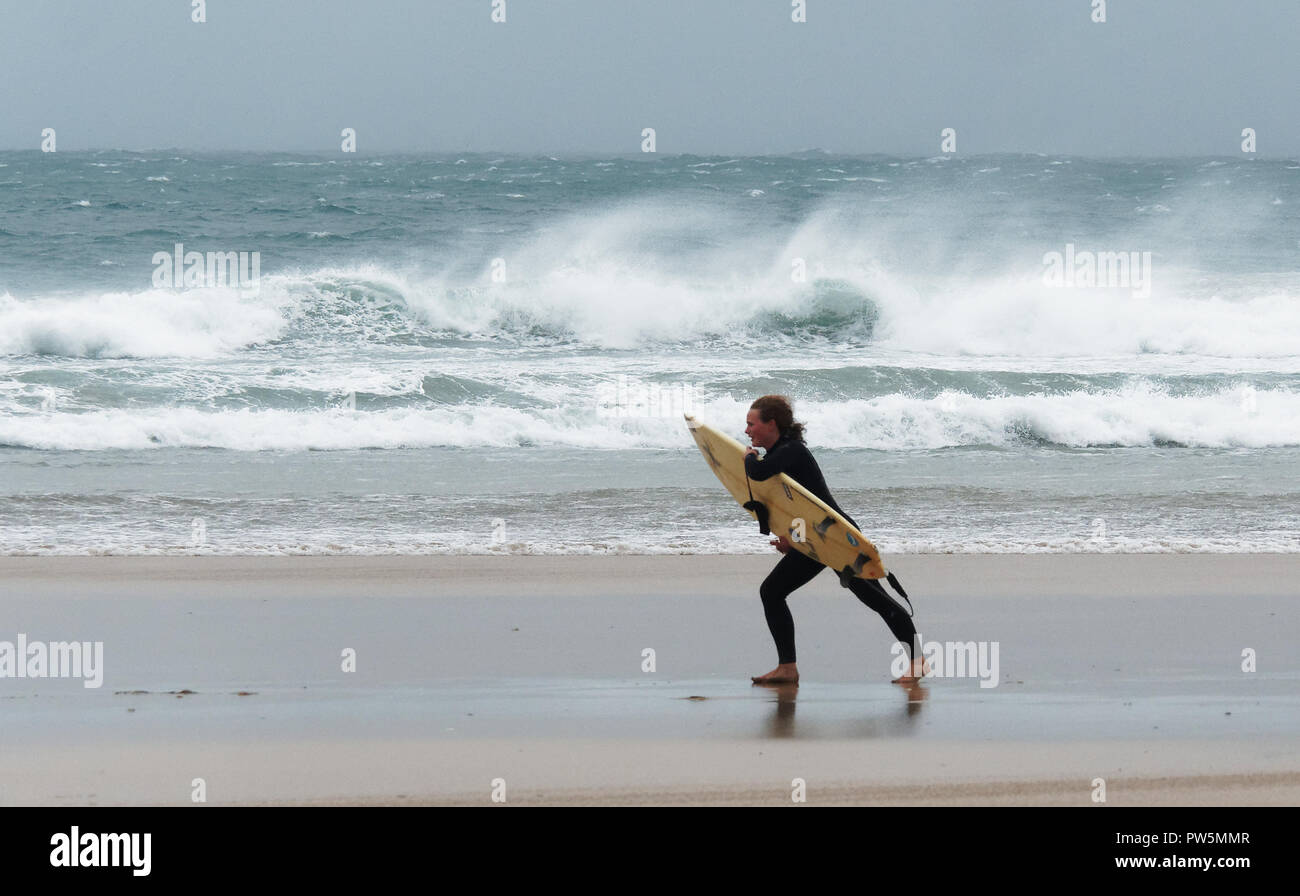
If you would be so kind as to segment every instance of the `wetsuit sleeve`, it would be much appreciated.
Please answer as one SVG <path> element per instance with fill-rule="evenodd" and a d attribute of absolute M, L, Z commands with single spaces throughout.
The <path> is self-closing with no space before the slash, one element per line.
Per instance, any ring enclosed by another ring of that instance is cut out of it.
<path fill-rule="evenodd" d="M 755 455 L 745 455 L 745 467 L 747 476 L 754 481 L 763 481 L 783 472 L 788 472 L 795 458 L 789 444 L 785 444 L 768 451 L 762 461 Z"/>

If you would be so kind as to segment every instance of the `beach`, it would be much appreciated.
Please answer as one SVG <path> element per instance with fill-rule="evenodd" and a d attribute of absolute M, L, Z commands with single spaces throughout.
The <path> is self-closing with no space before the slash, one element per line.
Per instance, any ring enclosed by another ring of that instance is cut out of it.
<path fill-rule="evenodd" d="M 933 676 L 915 689 L 890 684 L 891 638 L 885 626 L 825 573 L 792 597 L 802 678 L 799 688 L 754 688 L 748 680 L 776 662 L 756 590 L 777 556 L 654 556 L 0 557 L 0 599 L 7 611 L 0 641 L 102 643 L 98 687 L 85 677 L 0 677 L 5 723 L 0 746 L 0 801 L 7 805 L 189 805 L 199 792 L 207 804 L 310 805 L 1100 805 L 1203 805 L 1294 805 L 1300 801 L 1300 653 L 1288 622 L 1300 560 L 1295 554 L 912 554 L 886 558 L 912 597 L 923 642 L 976 645 L 997 661 Z"/>
<path fill-rule="evenodd" d="M 1295 119 L 1297 3 L 1082 3 L 373 3 L 256 4 L 127 2 L 108 15 L 69 15 L 64 4 L 9 4 L 0 129 L 0 806 L 24 808 L 12 854 L 56 875 L 102 868 L 165 879 L 286 870 L 299 886 L 318 864 L 335 887 L 351 862 L 367 880 L 431 851 L 425 826 L 286 824 L 156 824 L 157 813 L 82 813 L 82 807 L 937 806 L 1172 807 L 1300 806 L 1300 128 Z M 944 867 L 1038 874 L 1045 855 L 1065 869 L 1266 867 L 1271 830 L 1176 809 L 1171 823 L 988 825 L 945 838 L 889 812 L 872 817 L 908 865 L 937 845 Z"/>

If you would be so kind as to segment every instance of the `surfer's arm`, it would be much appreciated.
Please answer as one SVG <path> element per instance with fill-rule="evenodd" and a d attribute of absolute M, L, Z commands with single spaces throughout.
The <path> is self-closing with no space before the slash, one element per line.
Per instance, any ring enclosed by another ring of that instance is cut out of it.
<path fill-rule="evenodd" d="M 791 459 L 788 452 L 788 446 L 783 446 L 769 450 L 764 458 L 760 459 L 756 453 L 747 453 L 744 462 L 747 477 L 755 481 L 763 481 L 788 470 Z"/>

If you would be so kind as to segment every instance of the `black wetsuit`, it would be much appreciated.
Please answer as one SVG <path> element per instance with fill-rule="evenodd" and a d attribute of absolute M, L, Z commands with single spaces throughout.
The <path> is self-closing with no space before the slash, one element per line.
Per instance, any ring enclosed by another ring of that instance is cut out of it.
<path fill-rule="evenodd" d="M 765 616 L 778 650 L 779 664 L 796 662 L 793 618 L 786 602 L 788 595 L 811 580 L 827 567 L 792 548 L 782 558 L 760 587 Z M 803 442 L 782 435 L 761 461 L 756 455 L 746 455 L 745 470 L 750 479 L 762 481 L 780 473 L 785 473 L 844 517 L 856 528 L 857 524 L 833 499 L 818 465 Z M 913 655 L 915 628 L 909 614 L 875 581 L 854 577 L 848 589 L 865 605 L 880 614 L 897 640 L 907 645 L 909 655 Z"/>

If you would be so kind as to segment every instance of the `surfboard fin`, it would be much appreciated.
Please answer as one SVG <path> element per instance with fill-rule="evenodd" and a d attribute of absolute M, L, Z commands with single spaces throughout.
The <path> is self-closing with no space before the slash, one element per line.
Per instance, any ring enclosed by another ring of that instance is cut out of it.
<path fill-rule="evenodd" d="M 886 572 L 886 578 L 891 586 L 907 603 L 909 611 L 909 618 L 914 617 L 914 609 L 906 592 L 897 578 L 892 572 Z M 861 570 L 856 570 L 850 565 L 845 565 L 838 573 L 839 580 L 842 587 L 849 588 L 856 575 Z"/>

